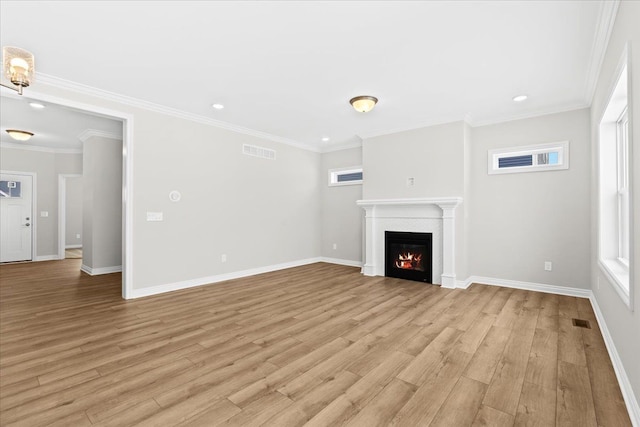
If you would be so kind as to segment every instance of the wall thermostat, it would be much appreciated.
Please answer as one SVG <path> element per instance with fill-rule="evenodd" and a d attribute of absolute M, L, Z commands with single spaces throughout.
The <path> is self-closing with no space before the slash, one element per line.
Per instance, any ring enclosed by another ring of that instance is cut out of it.
<path fill-rule="evenodd" d="M 181 197 L 181 193 L 178 191 L 174 190 L 169 193 L 169 198 L 172 202 L 176 202 L 180 201 Z"/>

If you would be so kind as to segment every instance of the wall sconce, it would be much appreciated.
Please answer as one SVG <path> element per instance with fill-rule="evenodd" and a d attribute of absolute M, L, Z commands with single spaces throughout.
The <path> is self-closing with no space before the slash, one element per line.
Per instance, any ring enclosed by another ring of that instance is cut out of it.
<path fill-rule="evenodd" d="M 19 95 L 22 95 L 22 91 L 24 87 L 28 87 L 33 79 L 34 75 L 34 55 L 27 51 L 17 47 L 5 46 L 3 49 L 3 67 L 5 75 L 15 87 L 0 83 L 1 86 L 17 91 Z"/>

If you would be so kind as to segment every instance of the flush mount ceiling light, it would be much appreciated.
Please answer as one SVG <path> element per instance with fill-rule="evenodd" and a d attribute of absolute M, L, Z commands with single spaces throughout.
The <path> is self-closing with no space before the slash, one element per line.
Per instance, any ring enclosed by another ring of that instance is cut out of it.
<path fill-rule="evenodd" d="M 323 137 L 320 139 L 324 142 L 327 142 L 331 139 L 328 137 Z"/>
<path fill-rule="evenodd" d="M 364 113 L 371 111 L 375 106 L 378 101 L 377 97 L 369 96 L 358 96 L 353 98 L 349 101 L 350 103 L 356 111 Z"/>
<path fill-rule="evenodd" d="M 518 102 L 522 102 L 528 99 L 528 96 L 526 95 L 519 95 L 514 97 L 513 96 L 513 101 Z"/>
<path fill-rule="evenodd" d="M 34 102 L 30 102 L 29 104 L 32 108 L 37 109 L 44 109 L 45 107 L 46 106 L 40 103 Z"/>
<path fill-rule="evenodd" d="M 28 87 L 33 79 L 34 73 L 34 56 L 29 52 L 20 48 L 8 46 L 4 46 L 3 49 L 3 67 L 5 75 L 15 87 L 0 83 L 1 86 L 17 91 L 19 95 L 22 95 L 22 91 L 24 87 Z"/>
<path fill-rule="evenodd" d="M 224 105 L 223 104 L 215 103 L 211 105 L 214 109 L 218 109 L 219 110 L 224 109 Z"/>
<path fill-rule="evenodd" d="M 10 136 L 12 138 L 19 141 L 26 141 L 30 139 L 34 134 L 31 132 L 26 131 L 22 130 L 11 129 L 7 129 L 6 131 Z"/>

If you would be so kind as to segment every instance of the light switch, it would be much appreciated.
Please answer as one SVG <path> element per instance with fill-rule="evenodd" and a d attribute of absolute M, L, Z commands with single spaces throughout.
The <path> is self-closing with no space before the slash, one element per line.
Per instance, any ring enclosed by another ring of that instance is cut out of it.
<path fill-rule="evenodd" d="M 49 215 L 48 211 L 41 211 L 40 214 L 41 217 L 48 217 Z"/>
<path fill-rule="evenodd" d="M 163 221 L 163 212 L 147 212 L 146 215 L 147 221 Z"/>

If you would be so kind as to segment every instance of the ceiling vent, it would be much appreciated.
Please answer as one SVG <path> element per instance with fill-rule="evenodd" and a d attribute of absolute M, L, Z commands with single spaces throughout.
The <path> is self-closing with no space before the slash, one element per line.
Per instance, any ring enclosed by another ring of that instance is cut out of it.
<path fill-rule="evenodd" d="M 263 158 L 271 160 L 276 160 L 276 151 L 262 147 L 247 144 L 243 144 L 243 154 L 251 156 Z"/>

